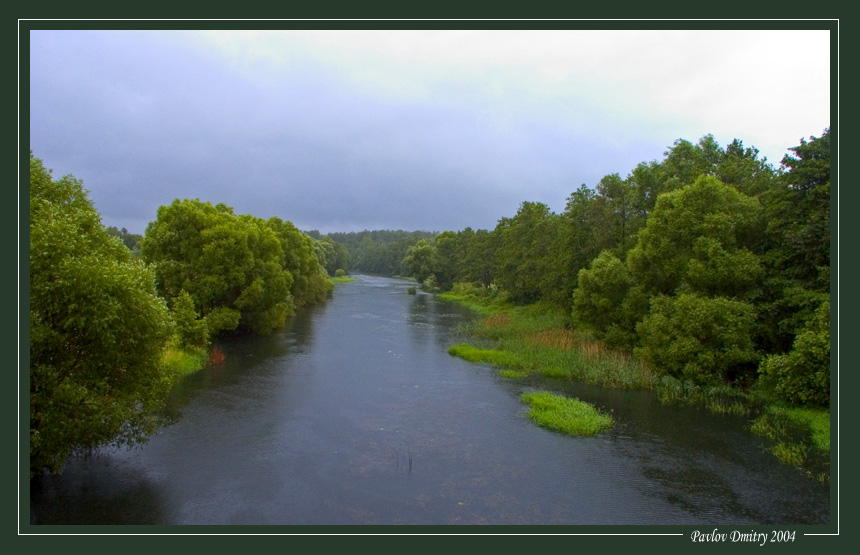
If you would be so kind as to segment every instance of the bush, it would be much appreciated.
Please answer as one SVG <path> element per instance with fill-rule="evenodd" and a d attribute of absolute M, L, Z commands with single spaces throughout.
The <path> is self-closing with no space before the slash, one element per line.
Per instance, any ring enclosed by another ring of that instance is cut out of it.
<path fill-rule="evenodd" d="M 346 272 L 342 269 L 337 269 L 334 273 L 334 277 L 341 277 L 346 276 Z"/>
<path fill-rule="evenodd" d="M 769 386 L 781 399 L 798 404 L 828 406 L 830 401 L 830 301 L 821 304 L 813 317 L 796 337 L 791 351 L 783 355 L 771 355 L 764 360 L 759 370 L 763 383 Z"/>
<path fill-rule="evenodd" d="M 635 349 L 636 354 L 648 363 L 665 370 L 672 376 L 701 384 L 710 384 L 738 380 L 753 368 L 758 356 L 754 349 L 752 337 L 754 315 L 752 306 L 744 302 L 721 298 L 712 298 L 689 294 L 682 294 L 677 297 L 658 296 L 652 299 L 651 312 L 636 328 L 640 338 L 640 346 Z"/>
<path fill-rule="evenodd" d="M 624 299 L 633 283 L 627 265 L 608 251 L 603 251 L 591 264 L 589 268 L 581 270 L 578 275 L 578 280 L 573 299 L 573 315 L 574 321 L 591 329 L 603 338 L 609 329 L 622 323 L 624 319 L 622 305 Z"/>
<path fill-rule="evenodd" d="M 195 348 L 205 347 L 208 343 L 209 337 L 209 333 L 206 322 L 200 319 L 198 314 L 194 307 L 194 303 L 188 291 L 182 290 L 179 295 L 172 300 L 172 313 L 181 347 L 186 348 L 188 347 Z"/>

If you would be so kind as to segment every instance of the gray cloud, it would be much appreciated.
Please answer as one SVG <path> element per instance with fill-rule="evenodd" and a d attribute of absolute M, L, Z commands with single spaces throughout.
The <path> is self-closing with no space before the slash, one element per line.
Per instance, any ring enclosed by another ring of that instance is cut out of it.
<path fill-rule="evenodd" d="M 577 125 L 553 117 L 546 104 L 536 108 L 513 87 L 484 98 L 485 89 L 462 81 L 463 71 L 421 98 L 375 93 L 371 87 L 359 86 L 336 68 L 300 56 L 270 74 L 256 74 L 207 50 L 147 32 L 32 32 L 31 37 L 31 149 L 57 174 L 71 173 L 84 181 L 105 223 L 142 233 L 160 206 L 180 197 L 231 204 L 238 212 L 290 220 L 303 229 L 334 231 L 391 228 L 435 230 L 493 227 L 499 218 L 513 215 L 522 200 L 540 201 L 562 211 L 566 197 L 583 183 L 594 185 L 605 173 L 627 173 L 640 161 L 658 158 L 677 136 L 647 136 L 641 129 L 617 133 L 613 142 L 603 139 L 620 125 L 612 111 L 597 112 L 592 105 L 564 105 L 558 98 L 553 101 L 561 112 L 583 111 Z"/>

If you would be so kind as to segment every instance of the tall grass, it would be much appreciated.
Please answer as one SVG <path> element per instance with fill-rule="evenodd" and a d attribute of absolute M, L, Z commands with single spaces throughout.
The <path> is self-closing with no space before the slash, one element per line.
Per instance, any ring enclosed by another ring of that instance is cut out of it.
<path fill-rule="evenodd" d="M 178 377 L 193 373 L 204 367 L 207 361 L 208 353 L 204 350 L 184 350 L 178 346 L 175 342 L 171 342 L 162 354 L 162 363 L 171 369 L 173 375 Z"/>
<path fill-rule="evenodd" d="M 774 443 L 769 449 L 774 455 L 787 464 L 797 467 L 821 482 L 829 482 L 830 430 L 830 410 L 771 405 L 752 422 L 751 431 L 769 439 Z"/>
<path fill-rule="evenodd" d="M 473 361 L 486 362 L 517 371 L 517 378 L 523 372 L 539 374 L 549 377 L 577 380 L 608 387 L 649 388 L 652 384 L 652 376 L 649 368 L 626 354 L 606 349 L 603 345 L 567 326 L 567 314 L 553 307 L 541 304 L 514 307 L 495 301 L 485 301 L 473 295 L 467 298 L 483 307 L 484 318 L 460 330 L 483 349 L 462 343 L 449 349 L 449 353 Z M 436 296 L 462 302 L 461 295 Z"/>

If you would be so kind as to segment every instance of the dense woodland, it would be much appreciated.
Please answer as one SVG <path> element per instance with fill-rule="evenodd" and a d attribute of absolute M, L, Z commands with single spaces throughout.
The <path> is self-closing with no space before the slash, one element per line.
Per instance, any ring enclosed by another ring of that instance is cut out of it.
<path fill-rule="evenodd" d="M 30 155 L 30 446 L 31 474 L 47 469 L 58 472 L 70 453 L 112 443 L 131 445 L 142 441 L 160 425 L 159 411 L 165 396 L 190 359 L 191 371 L 203 364 L 209 342 L 220 334 L 239 332 L 265 334 L 277 329 L 301 306 L 324 301 L 333 286 L 328 276 L 349 263 L 346 249 L 326 238 L 317 241 L 280 218 L 263 219 L 237 214 L 227 205 L 185 199 L 159 208 L 156 220 L 149 224 L 144 237 L 113 228 L 105 228 L 81 182 L 70 175 L 55 180 L 40 160 Z"/>
<path fill-rule="evenodd" d="M 444 291 L 468 282 L 473 292 L 522 304 L 544 302 L 569 312 L 571 325 L 587 330 L 613 348 L 629 351 L 661 373 L 698 385 L 730 384 L 743 388 L 759 385 L 789 403 L 828 407 L 830 399 L 830 129 L 820 136 L 801 141 L 776 169 L 737 139 L 722 149 L 710 134 L 695 144 L 678 139 L 661 160 L 641 163 L 623 178 L 618 174 L 606 175 L 593 189 L 583 185 L 569 196 L 564 212 L 558 215 L 541 203 L 523 202 L 515 216 L 502 218 L 493 230 L 446 231 L 409 247 L 403 263 L 424 286 Z"/>
<path fill-rule="evenodd" d="M 171 348 L 200 353 L 217 334 L 241 332 L 266 334 L 278 328 L 300 306 L 324 301 L 332 286 L 328 276 L 339 270 L 412 277 L 432 290 L 466 289 L 485 298 L 520 304 L 545 303 L 569 313 L 569 325 L 588 331 L 610 347 L 628 352 L 672 378 L 693 383 L 765 388 L 775 397 L 797 405 L 830 406 L 830 131 L 795 146 L 776 169 L 737 139 L 723 149 L 709 134 L 696 144 L 678 139 L 661 160 L 641 163 L 625 177 L 609 174 L 593 187 L 581 186 L 570 195 L 560 215 L 538 202 L 523 202 L 515 215 L 501 218 L 494 229 L 432 232 L 374 231 L 329 234 L 303 233 L 288 221 L 235 214 L 228 205 L 185 199 L 161 207 L 143 237 L 103 225 L 80 181 L 69 175 L 58 180 L 30 153 L 30 472 L 59 471 L 70 452 L 110 443 L 134 445 L 158 426 L 158 408 L 178 374 L 164 356 Z"/>
<path fill-rule="evenodd" d="M 425 231 L 381 230 L 370 231 L 366 230 L 361 232 L 343 233 L 331 233 L 327 237 L 346 248 L 349 255 L 349 264 L 348 269 L 356 273 L 379 275 L 412 277 L 412 267 L 403 264 L 404 256 L 408 249 L 423 239 L 432 240 L 438 233 Z"/>

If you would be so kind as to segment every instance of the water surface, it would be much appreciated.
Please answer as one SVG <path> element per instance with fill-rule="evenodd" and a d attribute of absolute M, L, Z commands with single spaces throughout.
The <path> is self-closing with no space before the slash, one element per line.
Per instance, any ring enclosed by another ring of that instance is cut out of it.
<path fill-rule="evenodd" d="M 474 317 L 468 310 L 426 294 L 408 295 L 409 281 L 360 275 L 360 281 L 338 285 L 333 298 L 290 319 L 284 329 L 270 336 L 238 338 L 222 343 L 227 359 L 185 379 L 174 392 L 169 409 L 176 420 L 139 449 L 103 450 L 86 459 L 71 460 L 62 476 L 41 477 L 31 482 L 31 524 L 565 524 L 824 524 L 829 522 L 829 487 L 805 478 L 766 452 L 764 440 L 746 431 L 744 417 L 717 416 L 701 410 L 663 406 L 648 392 L 613 390 L 551 380 L 506 380 L 488 365 L 467 363 L 446 353 L 457 340 L 457 325 Z M 617 424 L 611 432 L 591 437 L 570 437 L 539 428 L 525 417 L 520 392 L 542 388 L 577 397 L 612 412 Z"/>

